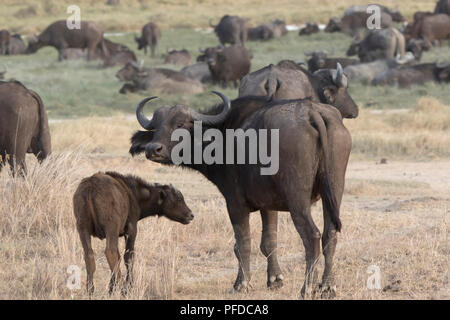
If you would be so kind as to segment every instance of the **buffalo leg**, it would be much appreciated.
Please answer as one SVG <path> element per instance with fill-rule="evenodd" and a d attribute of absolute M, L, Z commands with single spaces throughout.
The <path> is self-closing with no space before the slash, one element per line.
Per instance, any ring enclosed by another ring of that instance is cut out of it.
<path fill-rule="evenodd" d="M 304 245 L 306 254 L 306 261 L 305 280 L 301 292 L 302 298 L 309 297 L 315 288 L 317 281 L 316 263 L 320 255 L 320 233 L 311 216 L 311 203 L 307 196 L 312 193 L 305 193 L 305 196 L 294 204 L 290 206 L 291 216 L 296 229 L 300 236 Z"/>
<path fill-rule="evenodd" d="M 93 250 L 91 244 L 91 237 L 89 233 L 85 230 L 78 230 L 80 238 L 84 252 L 84 260 L 85 260 L 87 276 L 86 289 L 89 295 L 91 295 L 94 293 L 94 289 L 93 276 L 96 268 L 95 265 L 95 259 Z"/>
<path fill-rule="evenodd" d="M 267 267 L 267 284 L 268 288 L 272 289 L 276 289 L 282 287 L 283 283 L 283 277 L 278 263 L 277 256 L 277 233 L 278 211 L 273 211 L 261 210 L 262 226 L 262 235 L 260 247 L 262 253 L 267 259 L 268 266 Z"/>
<path fill-rule="evenodd" d="M 251 242 L 250 234 L 249 215 L 249 211 L 232 209 L 228 208 L 228 209 L 235 236 L 236 243 L 235 241 L 234 252 L 239 262 L 238 274 L 231 292 L 247 290 L 249 282 L 251 278 L 250 271 L 250 264 Z"/>
<path fill-rule="evenodd" d="M 105 254 L 112 273 L 111 278 L 109 285 L 109 293 L 111 294 L 114 290 L 121 277 L 120 266 L 120 254 L 118 248 L 118 234 L 111 235 L 107 233 L 106 241 L 106 245 Z"/>
<path fill-rule="evenodd" d="M 323 253 L 325 260 L 325 266 L 322 278 L 321 291 L 323 298 L 334 298 L 336 295 L 336 289 L 334 283 L 334 275 L 332 271 L 333 259 L 337 242 L 337 238 L 336 229 L 330 218 L 330 213 L 328 213 L 324 204 L 324 226 L 322 238 L 322 247 Z"/>
<path fill-rule="evenodd" d="M 126 243 L 126 247 L 124 255 L 124 260 L 127 270 L 126 281 L 126 285 L 124 289 L 123 293 L 126 293 L 128 289 L 132 286 L 133 278 L 133 272 L 134 252 L 134 248 L 137 232 L 136 224 L 133 224 L 129 223 L 128 226 L 127 230 Z"/>

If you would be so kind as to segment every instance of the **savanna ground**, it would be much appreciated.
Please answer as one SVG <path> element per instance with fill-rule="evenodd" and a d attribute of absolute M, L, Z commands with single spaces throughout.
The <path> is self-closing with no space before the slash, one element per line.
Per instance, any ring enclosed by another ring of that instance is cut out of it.
<path fill-rule="evenodd" d="M 277 291 L 266 290 L 266 260 L 259 250 L 261 224 L 258 212 L 251 215 L 252 237 L 252 287 L 247 294 L 228 295 L 238 269 L 233 250 L 234 238 L 223 199 L 214 186 L 197 173 L 152 163 L 141 157 L 132 158 L 127 154 L 130 136 L 139 127 L 132 114 L 138 101 L 151 93 L 123 95 L 118 93 L 121 83 L 113 76 L 119 68 L 102 69 L 100 62 L 70 61 L 59 63 L 54 48 L 45 48 L 32 56 L 0 57 L 0 64 L 8 64 L 7 78 L 18 79 L 41 95 L 49 113 L 54 153 L 41 167 L 32 156 L 28 158 L 29 174 L 25 179 L 12 178 L 8 170 L 2 170 L 0 178 L 0 299 L 86 299 L 84 261 L 72 211 L 72 195 L 80 180 L 98 171 L 112 170 L 138 175 L 150 181 L 173 184 L 183 192 L 196 217 L 190 225 L 184 226 L 164 219 L 150 218 L 140 222 L 136 250 L 135 285 L 127 299 L 297 299 L 304 277 L 304 249 L 287 212 L 279 214 L 278 256 L 285 278 L 285 286 Z M 339 237 L 335 260 L 337 299 L 449 299 L 449 235 L 448 219 L 450 208 L 450 85 L 429 84 L 405 90 L 389 87 L 374 87 L 350 83 L 350 92 L 360 107 L 360 117 L 343 121 L 354 138 L 341 214 L 343 229 Z M 297 1 L 282 1 L 275 7 L 263 1 L 248 1 L 231 4 L 206 0 L 183 5 L 176 1 L 130 1 L 117 8 L 105 6 L 95 1 L 78 1 L 86 18 L 102 21 L 108 31 L 128 31 L 109 38 L 127 45 L 134 50 L 133 32 L 151 17 L 164 28 L 157 58 L 152 59 L 136 51 L 146 66 L 161 66 L 166 48 L 187 48 L 195 57 L 198 49 L 217 44 L 216 36 L 204 30 L 195 32 L 187 27 L 205 27 L 210 16 L 216 22 L 223 13 L 238 13 L 256 22 L 279 17 L 296 24 L 312 20 L 320 22 L 341 14 L 351 1 Z M 318 49 L 334 50 L 334 55 L 343 55 L 352 39 L 340 34 L 318 34 L 304 38 L 291 31 L 287 36 L 264 43 L 247 43 L 254 55 L 252 71 L 282 59 L 305 60 L 303 52 Z M 13 1 L 5 0 L 0 11 L 0 25 L 25 34 L 40 30 L 53 20 L 65 17 L 66 1 Z M 219 89 L 232 98 L 238 96 L 235 88 L 223 89 L 210 85 L 204 93 L 192 96 L 162 95 L 153 105 L 179 102 L 201 109 L 218 102 L 210 90 Z M 103 253 L 105 242 L 94 240 L 97 270 L 95 275 L 96 299 L 121 298 L 120 294 L 107 296 L 109 269 Z M 415 10 L 433 10 L 434 1 L 412 1 L 406 8 L 398 1 L 379 1 L 394 7 L 398 5 L 409 19 Z M 69 291 L 66 286 L 67 267 L 78 264 L 82 271 L 82 290 Z M 423 61 L 450 60 L 450 47 L 446 44 L 424 54 Z M 366 285 L 370 265 L 379 266 L 381 273 L 381 290 L 369 290 Z M 313 207 L 314 221 L 322 228 L 321 203 Z M 26 17 L 20 18 L 13 14 L 22 9 Z M 8 11 L 13 17 L 5 20 Z M 322 258 L 318 269 L 324 268 Z"/>

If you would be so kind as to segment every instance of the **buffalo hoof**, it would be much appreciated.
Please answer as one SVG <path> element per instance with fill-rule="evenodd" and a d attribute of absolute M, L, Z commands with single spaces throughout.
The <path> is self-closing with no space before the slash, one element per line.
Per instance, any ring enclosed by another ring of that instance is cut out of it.
<path fill-rule="evenodd" d="M 229 294 L 243 293 L 247 293 L 248 291 L 248 282 L 246 281 L 242 281 L 242 282 L 235 284 L 233 288 L 229 291 Z"/>
<path fill-rule="evenodd" d="M 280 275 L 270 277 L 267 283 L 267 287 L 272 290 L 276 290 L 281 288 L 283 285 L 283 280 L 284 278 L 282 274 L 278 274 Z"/>
<path fill-rule="evenodd" d="M 319 295 L 320 293 L 320 298 L 323 299 L 334 299 L 336 296 L 336 286 L 326 285 L 321 285 L 323 284 L 319 285 L 317 289 L 315 290 L 314 295 Z"/>

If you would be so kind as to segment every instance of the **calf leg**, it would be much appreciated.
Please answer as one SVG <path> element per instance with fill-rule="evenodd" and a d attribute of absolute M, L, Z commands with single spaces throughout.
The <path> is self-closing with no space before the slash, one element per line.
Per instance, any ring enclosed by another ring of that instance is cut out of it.
<path fill-rule="evenodd" d="M 251 278 L 250 271 L 250 262 L 251 244 L 249 220 L 249 212 L 245 210 L 241 210 L 229 207 L 228 209 L 235 236 L 236 244 L 235 242 L 234 251 L 239 263 L 238 274 L 231 292 L 247 290 L 249 282 Z"/>
<path fill-rule="evenodd" d="M 95 259 L 93 250 L 91 244 L 91 236 L 87 230 L 82 230 L 78 230 L 84 253 L 84 258 L 86 266 L 87 278 L 86 285 L 86 289 L 89 295 L 93 295 L 94 291 L 93 276 L 96 268 L 95 265 Z"/>
<path fill-rule="evenodd" d="M 133 224 L 129 223 L 128 226 L 127 230 L 126 243 L 126 247 L 124 255 L 124 259 L 127 270 L 126 281 L 126 285 L 123 292 L 125 294 L 130 287 L 132 286 L 133 278 L 133 272 L 134 252 L 134 248 L 137 232 L 136 224 Z"/>
<path fill-rule="evenodd" d="M 320 255 L 320 233 L 313 220 L 311 214 L 311 206 L 310 201 L 307 197 L 303 197 L 290 206 L 291 217 L 294 223 L 295 227 L 301 238 L 305 248 L 306 258 L 305 280 L 301 292 L 302 299 L 306 296 L 310 296 L 317 283 L 316 263 Z M 310 193 L 305 194 L 310 196 Z"/>
<path fill-rule="evenodd" d="M 283 283 L 283 277 L 278 263 L 277 256 L 277 233 L 278 211 L 271 211 L 261 210 L 262 226 L 262 235 L 260 247 L 261 251 L 266 258 L 268 263 L 267 270 L 267 284 L 268 288 L 272 289 L 276 289 L 282 287 Z"/>
<path fill-rule="evenodd" d="M 120 255 L 118 249 L 118 234 L 114 234 L 112 235 L 107 233 L 106 238 L 106 245 L 105 254 L 112 273 L 110 282 L 109 287 L 109 293 L 111 294 L 114 290 L 121 277 L 120 266 Z"/>

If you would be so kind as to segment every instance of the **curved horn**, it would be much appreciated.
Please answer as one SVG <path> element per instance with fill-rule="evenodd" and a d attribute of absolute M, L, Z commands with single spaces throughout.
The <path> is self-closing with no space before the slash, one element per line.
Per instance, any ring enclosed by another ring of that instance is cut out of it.
<path fill-rule="evenodd" d="M 231 107 L 231 103 L 229 99 L 223 94 L 220 92 L 216 91 L 212 91 L 213 93 L 217 95 L 222 99 L 223 103 L 224 104 L 223 109 L 220 114 L 216 115 L 206 115 L 198 113 L 193 111 L 192 114 L 194 118 L 208 125 L 213 125 L 221 123 L 225 120 L 229 111 Z"/>
<path fill-rule="evenodd" d="M 343 70 L 341 65 L 338 61 L 337 65 L 336 74 L 333 76 L 332 77 L 333 82 L 338 86 L 341 87 L 347 87 L 347 80 L 343 73 Z"/>
<path fill-rule="evenodd" d="M 154 96 L 151 96 L 141 100 L 141 101 L 138 105 L 136 111 L 136 116 L 139 123 L 144 129 L 148 130 L 152 129 L 151 128 L 152 119 L 148 119 L 144 114 L 143 112 L 143 108 L 147 102 L 156 98 L 158 97 Z"/>

